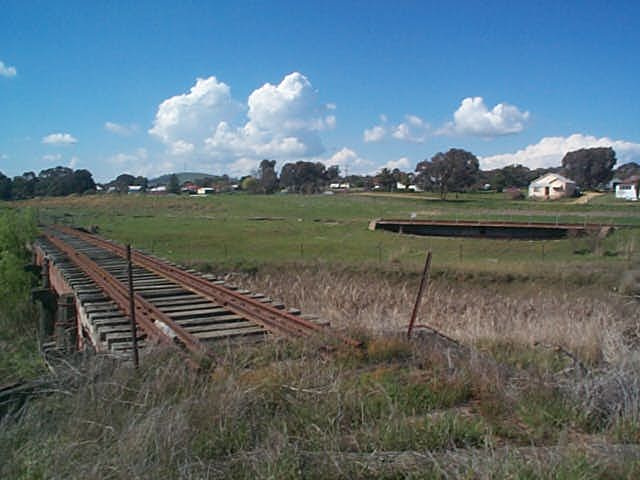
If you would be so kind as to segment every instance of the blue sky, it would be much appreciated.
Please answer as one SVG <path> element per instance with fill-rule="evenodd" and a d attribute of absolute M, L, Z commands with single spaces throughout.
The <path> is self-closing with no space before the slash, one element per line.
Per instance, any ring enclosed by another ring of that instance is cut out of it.
<path fill-rule="evenodd" d="M 90 169 L 98 180 L 108 180 L 123 172 L 150 176 L 184 169 L 238 175 L 252 171 L 263 157 L 278 160 L 278 167 L 291 160 L 319 160 L 353 173 L 371 173 L 384 166 L 413 170 L 417 162 L 455 146 L 475 152 L 485 169 L 519 162 L 531 167 L 558 165 L 566 151 L 590 146 L 613 145 L 620 163 L 640 160 L 640 68 L 638 60 L 640 4 L 636 2 L 381 2 L 257 2 L 38 2 L 1 0 L 0 5 L 0 171 L 10 176 L 59 165 Z"/>

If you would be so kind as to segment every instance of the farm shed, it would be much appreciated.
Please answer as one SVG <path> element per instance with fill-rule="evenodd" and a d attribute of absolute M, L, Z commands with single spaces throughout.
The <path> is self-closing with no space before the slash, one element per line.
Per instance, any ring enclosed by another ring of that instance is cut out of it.
<path fill-rule="evenodd" d="M 615 183 L 615 198 L 629 200 L 633 201 L 637 201 L 639 197 L 640 176 L 632 176 L 625 180 Z"/>
<path fill-rule="evenodd" d="M 529 185 L 528 194 L 529 198 L 538 199 L 551 200 L 560 198 L 573 196 L 576 190 L 576 183 L 573 181 L 561 175 L 553 173 L 549 173 L 542 176 L 535 180 Z"/>

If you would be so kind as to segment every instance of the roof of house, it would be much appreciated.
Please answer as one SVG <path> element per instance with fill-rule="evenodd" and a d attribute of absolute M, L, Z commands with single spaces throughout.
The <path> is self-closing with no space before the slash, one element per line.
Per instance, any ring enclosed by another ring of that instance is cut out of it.
<path fill-rule="evenodd" d="M 634 175 L 622 180 L 620 180 L 616 183 L 625 184 L 638 184 L 640 181 L 640 176 L 638 175 Z"/>
<path fill-rule="evenodd" d="M 539 186 L 548 185 L 555 182 L 565 183 L 563 184 L 571 183 L 575 184 L 576 182 L 561 175 L 556 173 L 548 173 L 531 182 L 531 186 Z"/>

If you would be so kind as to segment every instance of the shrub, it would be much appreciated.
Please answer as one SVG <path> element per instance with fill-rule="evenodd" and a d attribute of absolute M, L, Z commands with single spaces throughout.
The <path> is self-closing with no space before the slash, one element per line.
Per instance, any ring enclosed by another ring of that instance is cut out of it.
<path fill-rule="evenodd" d="M 505 197 L 509 200 L 523 200 L 525 197 L 524 193 L 519 189 L 514 187 L 511 187 L 504 190 Z"/>

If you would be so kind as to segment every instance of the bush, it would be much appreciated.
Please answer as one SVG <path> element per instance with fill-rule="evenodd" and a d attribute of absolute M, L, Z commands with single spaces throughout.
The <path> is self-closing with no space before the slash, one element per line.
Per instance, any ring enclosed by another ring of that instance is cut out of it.
<path fill-rule="evenodd" d="M 505 196 L 508 200 L 523 200 L 525 197 L 524 193 L 519 189 L 514 187 L 511 187 L 504 190 Z"/>
<path fill-rule="evenodd" d="M 621 277 L 619 286 L 619 290 L 621 294 L 626 295 L 640 295 L 640 269 L 632 269 L 624 272 Z"/>
<path fill-rule="evenodd" d="M 36 315 L 30 301 L 30 291 L 35 277 L 24 269 L 31 256 L 26 246 L 32 241 L 36 231 L 35 214 L 29 210 L 6 210 L 0 212 L 0 377 L 4 383 L 14 380 L 35 375 L 40 369 L 41 363 L 38 352 L 36 336 Z"/>

